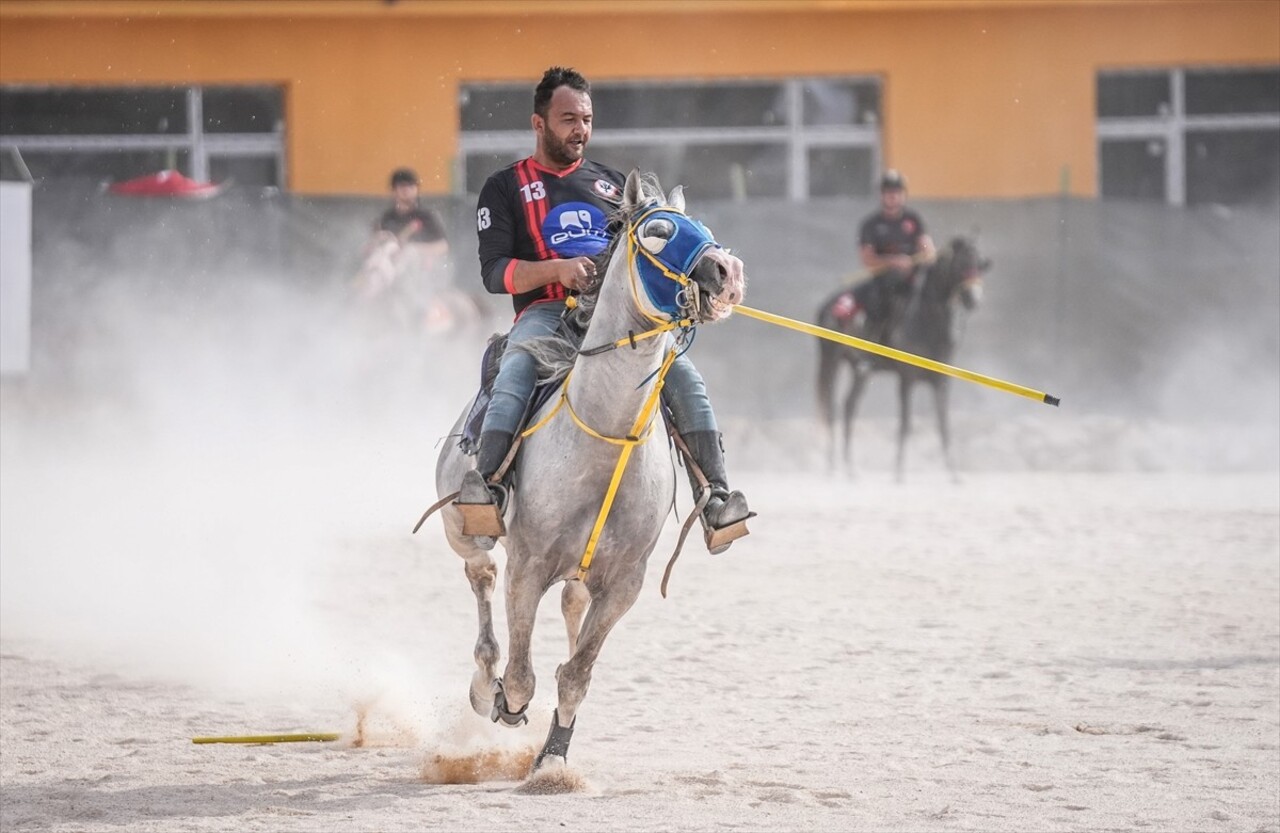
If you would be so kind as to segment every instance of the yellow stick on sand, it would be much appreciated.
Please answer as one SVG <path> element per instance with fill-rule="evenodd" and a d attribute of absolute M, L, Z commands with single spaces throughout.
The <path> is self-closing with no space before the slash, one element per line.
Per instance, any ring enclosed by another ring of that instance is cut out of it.
<path fill-rule="evenodd" d="M 1058 398 L 1045 393 L 988 376 L 949 365 L 870 341 L 738 304 L 734 308 L 735 312 L 770 323 L 785 327 L 926 369 L 1040 401 L 1049 405 L 1058 406 L 1060 402 Z"/>
<path fill-rule="evenodd" d="M 194 744 L 222 743 L 265 744 L 295 742 L 325 742 L 338 740 L 341 733 L 303 733 L 299 734 L 286 734 L 251 736 L 199 737 L 191 739 Z"/>

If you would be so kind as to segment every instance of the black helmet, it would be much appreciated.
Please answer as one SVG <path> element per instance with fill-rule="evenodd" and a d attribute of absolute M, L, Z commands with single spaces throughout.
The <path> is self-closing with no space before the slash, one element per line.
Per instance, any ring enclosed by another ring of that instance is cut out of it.
<path fill-rule="evenodd" d="M 390 188 L 394 188 L 402 184 L 417 185 L 421 184 L 415 170 L 406 167 L 402 167 L 395 170 L 392 174 L 390 180 Z"/>
<path fill-rule="evenodd" d="M 908 187 L 905 177 L 898 171 L 894 169 L 890 169 L 885 171 L 880 180 L 880 188 L 882 191 L 895 189 L 904 190 Z"/>

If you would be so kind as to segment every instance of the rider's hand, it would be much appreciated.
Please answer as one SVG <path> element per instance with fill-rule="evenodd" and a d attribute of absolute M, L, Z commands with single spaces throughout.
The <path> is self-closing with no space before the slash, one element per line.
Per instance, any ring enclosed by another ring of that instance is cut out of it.
<path fill-rule="evenodd" d="M 568 289 L 573 290 L 581 289 L 588 280 L 595 277 L 596 273 L 595 263 L 591 258 L 583 256 L 573 258 L 558 260 L 559 268 L 558 281 Z"/>

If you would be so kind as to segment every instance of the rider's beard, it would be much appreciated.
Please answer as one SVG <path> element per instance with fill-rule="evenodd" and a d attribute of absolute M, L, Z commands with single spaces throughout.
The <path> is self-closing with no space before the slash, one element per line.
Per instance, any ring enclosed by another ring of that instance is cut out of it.
<path fill-rule="evenodd" d="M 582 150 L 575 150 L 569 146 L 567 142 L 562 141 L 555 134 L 548 125 L 543 128 L 542 134 L 543 148 L 547 157 L 556 164 L 568 167 L 581 159 L 585 151 L 586 141 L 583 141 Z"/>

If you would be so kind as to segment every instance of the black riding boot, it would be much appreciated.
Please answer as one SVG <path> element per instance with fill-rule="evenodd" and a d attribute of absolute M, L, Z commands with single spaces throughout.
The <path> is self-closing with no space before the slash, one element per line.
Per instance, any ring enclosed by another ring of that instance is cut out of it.
<path fill-rule="evenodd" d="M 702 513 L 702 518 L 708 549 L 714 554 L 725 551 L 734 540 L 749 533 L 744 522 L 755 515 L 748 508 L 745 496 L 739 491 L 729 491 L 721 437 L 719 431 L 699 431 L 686 433 L 683 438 L 692 456 L 708 481 L 711 495 Z M 690 468 L 689 475 L 696 500 L 701 496 L 701 487 L 694 473 Z"/>
<path fill-rule="evenodd" d="M 481 434 L 480 446 L 477 455 L 476 471 L 487 481 L 491 479 L 493 475 L 499 468 L 510 450 L 514 437 L 512 433 L 501 431 L 486 431 Z"/>
<path fill-rule="evenodd" d="M 477 458 L 477 467 L 464 475 L 455 505 L 459 508 L 463 515 L 463 533 L 474 537 L 477 545 L 486 550 L 492 548 L 497 538 L 506 534 L 503 518 L 507 501 L 507 489 L 501 484 L 488 482 L 499 468 L 509 451 L 514 438 L 512 433 L 497 431 L 487 431 L 482 433 Z"/>

